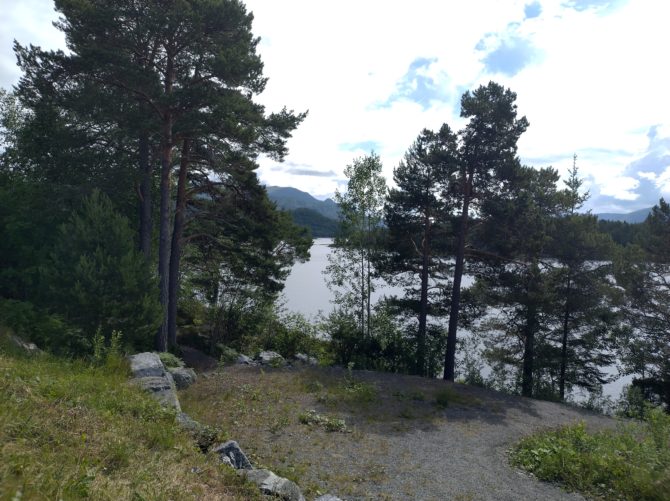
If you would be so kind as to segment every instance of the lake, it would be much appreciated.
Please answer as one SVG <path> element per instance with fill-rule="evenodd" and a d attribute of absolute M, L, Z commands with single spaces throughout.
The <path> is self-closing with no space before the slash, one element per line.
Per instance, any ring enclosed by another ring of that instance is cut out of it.
<path fill-rule="evenodd" d="M 286 282 L 282 298 L 283 303 L 287 310 L 300 313 L 313 320 L 322 312 L 326 315 L 334 306 L 330 303 L 334 296 L 327 286 L 323 272 L 328 264 L 328 256 L 331 251 L 332 239 L 326 238 L 314 239 L 314 243 L 310 251 L 311 257 L 308 262 L 295 264 Z M 628 376 L 603 386 L 604 394 L 616 399 L 619 395 L 623 386 L 630 383 L 632 377 Z M 400 288 L 393 287 L 383 284 L 378 284 L 377 290 L 372 294 L 373 304 L 385 295 L 398 294 L 402 292 Z M 472 284 L 472 277 L 464 277 L 463 284 L 465 286 Z M 617 373 L 616 368 L 612 367 L 606 371 L 613 375 Z M 459 334 L 467 336 L 467 331 L 459 330 Z"/>

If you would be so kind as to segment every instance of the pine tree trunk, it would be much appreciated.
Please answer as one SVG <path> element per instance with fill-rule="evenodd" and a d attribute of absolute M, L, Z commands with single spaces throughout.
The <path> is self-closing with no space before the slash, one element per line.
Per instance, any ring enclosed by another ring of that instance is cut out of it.
<path fill-rule="evenodd" d="M 522 379 L 522 395 L 528 397 L 532 397 L 534 361 L 534 339 L 535 331 L 534 327 L 535 317 L 534 307 L 529 307 L 528 309 L 526 323 L 524 330 L 525 338 L 523 358 Z"/>
<path fill-rule="evenodd" d="M 145 130 L 140 133 L 139 140 L 139 168 L 141 180 L 140 189 L 140 228 L 139 233 L 140 249 L 148 262 L 151 258 L 152 217 L 152 167 L 149 158 L 149 141 L 148 132 Z"/>
<path fill-rule="evenodd" d="M 465 242 L 467 237 L 470 199 L 471 199 L 471 188 L 473 176 L 473 172 L 471 170 L 464 188 L 464 196 L 461 217 L 461 224 L 458 241 L 451 302 L 445 361 L 444 380 L 453 381 L 455 372 L 455 357 L 457 338 L 458 319 L 460 308 L 460 292 L 463 272 L 464 270 L 464 260 Z"/>
<path fill-rule="evenodd" d="M 156 351 L 167 351 L 167 341 L 168 337 L 167 326 L 167 316 L 169 300 L 169 266 L 170 244 L 170 184 L 172 147 L 171 142 L 171 125 L 169 119 L 168 123 L 164 125 L 164 143 L 161 149 L 161 170 L 160 193 L 159 261 L 158 268 L 160 291 L 160 302 L 163 309 L 163 320 L 156 337 Z"/>
<path fill-rule="evenodd" d="M 563 327 L 561 351 L 561 360 L 560 373 L 559 388 L 560 400 L 563 401 L 565 397 L 565 378 L 567 362 L 567 348 L 569 332 L 569 320 L 570 312 L 569 303 L 571 288 L 571 279 L 570 274 L 567 276 L 566 298 L 563 322 Z"/>
<path fill-rule="evenodd" d="M 157 333 L 155 345 L 157 351 L 167 351 L 168 329 L 167 317 L 169 298 L 169 269 L 170 247 L 170 206 L 171 198 L 170 187 L 171 167 L 173 143 L 173 117 L 170 111 L 165 111 L 162 116 L 161 141 L 161 170 L 160 193 L 159 236 L 159 259 L 158 268 L 160 292 L 160 302 L 163 309 L 163 320 Z M 163 90 L 166 95 L 171 95 L 175 76 L 172 54 L 168 53 L 167 58 L 167 67 Z"/>
<path fill-rule="evenodd" d="M 430 222 L 429 218 L 426 218 L 425 225 L 425 231 L 423 240 L 422 251 L 421 283 L 419 316 L 417 358 L 419 375 L 423 376 L 427 376 L 426 363 L 426 332 L 428 304 L 428 281 L 430 258 L 430 248 L 429 244 Z"/>
<path fill-rule="evenodd" d="M 526 312 L 526 322 L 524 328 L 524 335 L 525 339 L 524 344 L 522 375 L 522 395 L 528 397 L 532 397 L 533 389 L 535 334 L 537 330 L 538 319 L 537 318 L 537 311 L 535 302 L 537 292 L 536 273 L 540 273 L 536 262 L 531 267 L 531 274 L 527 290 L 528 302 Z"/>
<path fill-rule="evenodd" d="M 189 147 L 189 139 L 184 139 L 182 148 L 178 178 L 176 208 L 175 213 L 170 255 L 169 274 L 168 317 L 168 346 L 172 347 L 177 345 L 177 325 L 176 327 L 179 281 L 179 274 L 181 251 L 181 244 L 184 226 L 186 199 L 186 190 L 188 163 Z"/>

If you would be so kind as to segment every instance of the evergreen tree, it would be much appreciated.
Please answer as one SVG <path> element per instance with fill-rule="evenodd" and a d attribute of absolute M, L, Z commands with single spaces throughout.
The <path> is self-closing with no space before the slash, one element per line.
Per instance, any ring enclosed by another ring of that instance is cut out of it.
<path fill-rule="evenodd" d="M 435 354 L 442 353 L 440 339 L 435 340 L 433 349 L 428 348 L 427 334 L 429 330 L 428 317 L 446 315 L 444 307 L 448 266 L 445 259 L 448 229 L 447 224 L 453 201 L 448 195 L 452 175 L 457 169 L 457 137 L 445 123 L 437 133 L 427 130 L 423 130 L 394 171 L 394 180 L 397 187 L 390 190 L 385 209 L 387 236 L 383 257 L 374 265 L 391 284 L 404 286 L 404 297 L 393 301 L 395 308 L 406 315 L 414 315 L 418 324 L 412 327 L 416 341 L 416 373 L 423 376 L 435 374 Z"/>
<path fill-rule="evenodd" d="M 491 81 L 487 86 L 481 86 L 473 92 L 466 92 L 461 98 L 461 117 L 470 119 L 464 129 L 460 131 L 460 170 L 458 182 L 455 184 L 457 195 L 460 199 L 459 218 L 453 287 L 451 299 L 444 379 L 453 381 L 454 377 L 457 334 L 460 306 L 461 284 L 470 225 L 470 213 L 477 210 L 483 201 L 498 188 L 511 170 L 515 169 L 518 163 L 516 155 L 518 139 L 528 126 L 526 117 L 517 118 L 516 94 Z"/>
<path fill-rule="evenodd" d="M 633 384 L 641 389 L 647 399 L 658 404 L 663 404 L 670 411 L 670 283 L 668 279 L 670 272 L 670 205 L 661 198 L 644 223 L 639 240 L 639 246 L 631 246 L 621 251 L 615 260 L 615 275 L 618 283 L 625 289 L 625 301 L 623 311 L 631 328 L 627 336 L 623 338 L 619 357 L 628 373 L 636 375 Z"/>
<path fill-rule="evenodd" d="M 615 291 L 607 279 L 611 273 L 611 264 L 607 260 L 611 255 L 612 243 L 609 237 L 599 232 L 596 215 L 577 213 L 589 196 L 580 192 L 582 181 L 578 175 L 576 156 L 566 184 L 566 211 L 555 223 L 550 250 L 553 268 L 551 272 L 557 298 L 556 316 L 558 325 L 554 330 L 557 336 L 556 345 L 560 346 L 558 382 L 558 395 L 561 400 L 565 399 L 566 387 L 575 385 L 596 391 L 599 385 L 608 380 L 601 369 L 613 363 L 612 331 L 615 326 L 616 318 L 612 302 Z"/>
<path fill-rule="evenodd" d="M 489 357 L 505 366 L 513 367 L 520 382 L 521 392 L 525 397 L 539 393 L 542 381 L 540 377 L 545 368 L 536 362 L 545 356 L 546 338 L 551 326 L 550 313 L 556 300 L 555 290 L 549 285 L 548 276 L 549 264 L 544 261 L 550 242 L 549 236 L 557 218 L 564 209 L 564 195 L 557 190 L 558 173 L 551 168 L 537 170 L 531 167 L 519 167 L 507 175 L 507 186 L 495 196 L 489 196 L 482 205 L 482 223 L 480 239 L 486 243 L 486 252 L 480 252 L 480 260 L 473 265 L 479 288 L 484 291 L 489 305 L 500 309 L 497 319 L 489 324 L 497 338 L 488 340 Z"/>
<path fill-rule="evenodd" d="M 183 225 L 187 177 L 194 151 L 201 147 L 222 161 L 211 162 L 211 168 L 227 168 L 230 163 L 263 152 L 281 158 L 286 152 L 285 141 L 304 116 L 284 110 L 266 117 L 263 107 L 252 101 L 252 94 L 262 92 L 266 82 L 262 75 L 262 64 L 256 50 L 258 41 L 251 33 L 252 16 L 238 0 L 205 0 L 121 2 L 58 0 L 55 7 L 63 16 L 57 25 L 65 34 L 70 53 L 45 53 L 36 48 L 25 49 L 17 48 L 28 82 L 37 69 L 52 65 L 75 80 L 85 81 L 85 88 L 99 95 L 124 96 L 120 103 L 149 115 L 135 131 L 140 136 L 140 163 L 146 163 L 146 141 L 151 137 L 156 138 L 160 163 L 159 258 L 160 296 L 167 315 L 156 339 L 156 347 L 161 350 L 175 341 L 176 292 Z M 171 179 L 175 149 L 179 145 L 180 153 L 175 222 L 171 235 Z"/>
<path fill-rule="evenodd" d="M 80 328 L 90 343 L 98 329 L 108 340 L 114 330 L 122 332 L 125 341 L 138 350 L 150 349 L 153 334 L 160 321 L 161 309 L 156 297 L 157 283 L 150 270 L 147 262 L 133 244 L 133 233 L 126 218 L 115 211 L 110 200 L 99 192 L 95 192 L 85 199 L 82 210 L 72 215 L 69 221 L 60 228 L 60 235 L 43 270 L 44 283 L 49 311 L 61 314 L 67 323 Z"/>

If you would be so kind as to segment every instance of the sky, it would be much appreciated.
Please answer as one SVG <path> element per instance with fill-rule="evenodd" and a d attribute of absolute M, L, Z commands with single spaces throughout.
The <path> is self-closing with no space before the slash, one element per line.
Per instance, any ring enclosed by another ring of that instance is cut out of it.
<path fill-rule="evenodd" d="M 269 81 L 265 92 L 255 98 L 270 112 L 284 108 L 310 112 L 288 143 L 290 152 L 283 163 L 261 157 L 258 175 L 267 185 L 292 186 L 324 199 L 347 187 L 343 169 L 355 159 L 374 151 L 382 158 L 385 176 L 391 182 L 393 169 L 423 128 L 436 130 L 445 122 L 458 131 L 464 124 L 459 115 L 461 94 L 493 80 L 516 92 L 519 115 L 525 115 L 531 125 L 519 142 L 519 156 L 525 165 L 556 168 L 564 178 L 577 153 L 577 164 L 591 197 L 584 208 L 598 212 L 627 212 L 652 206 L 663 196 L 670 199 L 670 71 L 668 56 L 667 24 L 670 19 L 670 2 L 663 0 L 340 0 L 246 0 L 247 8 L 254 13 L 253 33 L 261 38 L 259 49 Z M 9 89 L 20 77 L 12 49 L 13 40 L 50 49 L 65 48 L 63 37 L 51 24 L 57 17 L 51 0 L 0 0 L 0 86 Z"/>

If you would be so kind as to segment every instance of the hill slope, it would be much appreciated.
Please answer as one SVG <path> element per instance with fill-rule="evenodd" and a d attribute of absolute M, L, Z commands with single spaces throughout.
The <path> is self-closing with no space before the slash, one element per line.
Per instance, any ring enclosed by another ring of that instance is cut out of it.
<path fill-rule="evenodd" d="M 619 221 L 628 223 L 633 224 L 644 222 L 647 217 L 651 211 L 651 208 L 646 208 L 635 211 L 628 213 L 601 213 L 596 215 L 600 220 L 615 221 Z"/>
<path fill-rule="evenodd" d="M 266 190 L 270 199 L 275 202 L 280 209 L 290 211 L 301 208 L 311 209 L 325 217 L 334 220 L 339 219 L 339 209 L 336 203 L 331 199 L 327 199 L 322 201 L 317 199 L 308 193 L 302 191 L 291 187 L 266 186 Z"/>
<path fill-rule="evenodd" d="M 177 428 L 173 415 L 140 390 L 128 384 L 127 369 L 123 364 L 96 368 L 82 362 L 72 362 L 44 356 L 28 358 L 12 355 L 0 344 L 0 369 L 2 373 L 0 394 L 0 499 L 116 499 L 173 500 L 200 499 L 225 500 L 260 499 L 255 490 L 243 484 L 236 476 L 199 452 L 191 439 Z"/>

